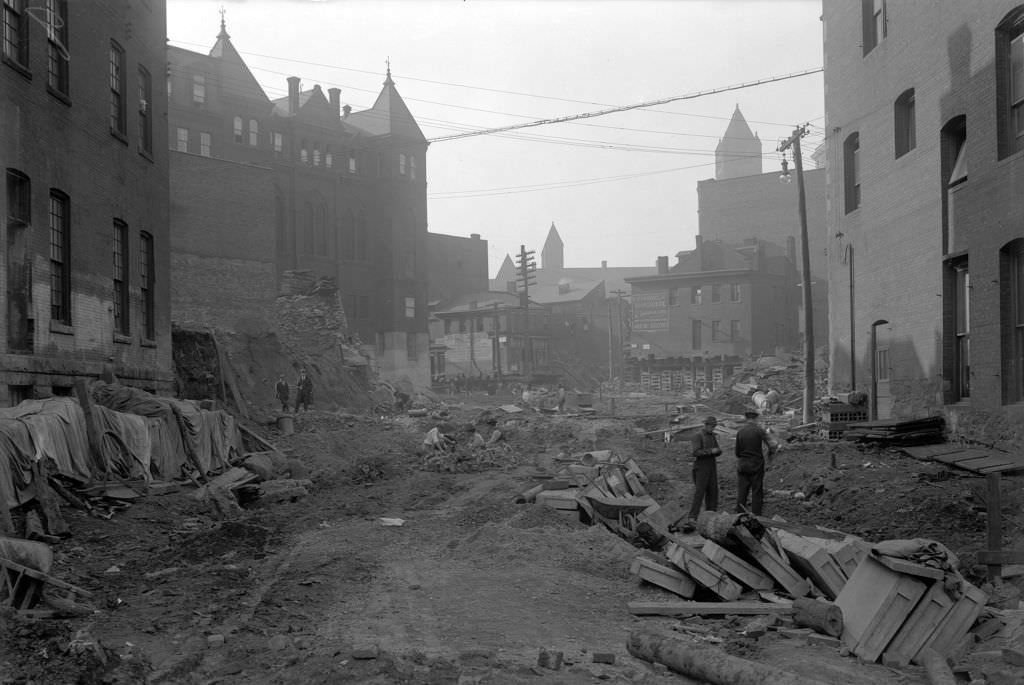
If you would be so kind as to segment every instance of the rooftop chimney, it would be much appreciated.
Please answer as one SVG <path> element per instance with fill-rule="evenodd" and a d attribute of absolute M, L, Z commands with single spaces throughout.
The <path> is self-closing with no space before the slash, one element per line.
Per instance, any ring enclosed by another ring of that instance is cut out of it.
<path fill-rule="evenodd" d="M 601 264 L 601 268 L 603 269 L 607 269 L 607 260 L 602 260 Z"/>
<path fill-rule="evenodd" d="M 657 272 L 658 275 L 664 275 L 668 273 L 668 256 L 658 256 L 656 260 Z"/>
<path fill-rule="evenodd" d="M 470 238 L 474 240 L 478 240 L 481 238 L 481 234 L 477 233 L 471 233 Z"/>
<path fill-rule="evenodd" d="M 343 118 L 347 118 L 349 115 L 352 109 L 350 105 L 347 104 L 342 107 L 343 117 Z"/>
<path fill-rule="evenodd" d="M 287 78 L 288 86 L 288 94 L 289 116 L 295 116 L 298 110 L 299 94 L 300 78 L 293 76 Z"/>
<path fill-rule="evenodd" d="M 329 88 L 328 91 L 332 113 L 336 116 L 340 116 L 340 88 Z"/>

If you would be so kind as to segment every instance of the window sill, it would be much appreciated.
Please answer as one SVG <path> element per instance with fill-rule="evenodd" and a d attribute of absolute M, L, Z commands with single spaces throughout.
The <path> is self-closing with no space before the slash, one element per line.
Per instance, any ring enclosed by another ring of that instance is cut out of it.
<path fill-rule="evenodd" d="M 131 345 L 133 341 L 130 335 L 126 335 L 118 333 L 113 333 L 113 342 L 117 344 Z"/>
<path fill-rule="evenodd" d="M 74 335 L 74 326 L 55 320 L 50 319 L 49 328 L 50 332 L 65 335 Z"/>
<path fill-rule="evenodd" d="M 67 93 L 58 90 L 47 84 L 47 92 L 54 98 L 69 107 L 72 105 L 72 101 Z"/>
<path fill-rule="evenodd" d="M 154 159 L 152 153 L 141 148 L 138 149 L 138 154 L 149 162 L 153 163 Z"/>
<path fill-rule="evenodd" d="M 3 56 L 0 60 L 15 71 L 28 80 L 32 80 L 32 73 L 26 66 L 7 56 Z"/>
<path fill-rule="evenodd" d="M 158 346 L 156 340 L 143 337 L 139 337 L 139 343 L 140 347 L 147 348 L 155 348 Z"/>
<path fill-rule="evenodd" d="M 1024 146 L 1019 149 L 1006 154 L 1002 157 L 998 159 L 997 163 L 1000 164 L 1012 162 L 1014 160 L 1024 157 Z"/>
<path fill-rule="evenodd" d="M 110 133 L 114 138 L 118 140 L 122 143 L 127 146 L 129 143 L 127 136 L 123 133 L 112 128 L 110 128 Z"/>

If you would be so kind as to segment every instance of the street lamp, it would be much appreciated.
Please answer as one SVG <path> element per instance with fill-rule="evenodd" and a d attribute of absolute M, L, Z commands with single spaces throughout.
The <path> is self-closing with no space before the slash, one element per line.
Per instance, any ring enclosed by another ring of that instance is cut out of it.
<path fill-rule="evenodd" d="M 779 177 L 779 181 L 783 184 L 790 184 L 792 181 L 792 177 L 789 171 L 788 166 L 788 161 L 784 155 L 782 161 L 782 172 Z"/>

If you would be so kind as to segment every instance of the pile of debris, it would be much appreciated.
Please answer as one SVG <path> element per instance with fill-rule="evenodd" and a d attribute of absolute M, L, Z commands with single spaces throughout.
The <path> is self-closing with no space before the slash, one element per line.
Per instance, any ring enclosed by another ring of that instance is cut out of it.
<path fill-rule="evenodd" d="M 849 425 L 843 434 L 844 439 L 875 443 L 891 446 L 908 446 L 940 443 L 944 441 L 944 419 L 940 416 L 906 420 L 887 420 L 853 423 Z"/>

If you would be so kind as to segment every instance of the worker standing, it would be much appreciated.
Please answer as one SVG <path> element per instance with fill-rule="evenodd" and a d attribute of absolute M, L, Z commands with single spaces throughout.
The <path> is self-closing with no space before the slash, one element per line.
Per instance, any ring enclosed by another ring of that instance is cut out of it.
<path fill-rule="evenodd" d="M 692 532 L 696 527 L 696 521 L 703 503 L 706 510 L 715 511 L 718 507 L 718 498 L 717 457 L 722 453 L 715 434 L 717 419 L 713 416 L 707 416 L 704 421 L 702 428 L 691 441 L 693 461 L 692 474 L 695 489 L 688 519 L 682 526 L 683 532 Z"/>
<path fill-rule="evenodd" d="M 735 452 L 737 459 L 737 514 L 748 510 L 749 497 L 749 511 L 758 516 L 763 512 L 765 461 L 764 448 L 767 448 L 767 459 L 769 464 L 778 450 L 778 443 L 768 432 L 757 423 L 758 412 L 754 411 L 745 411 L 746 424 L 737 431 L 735 442 Z"/>

